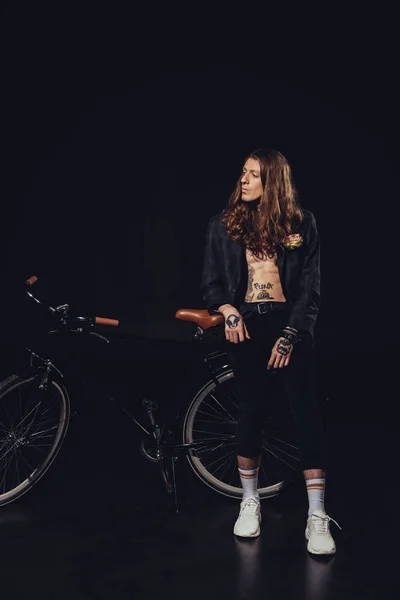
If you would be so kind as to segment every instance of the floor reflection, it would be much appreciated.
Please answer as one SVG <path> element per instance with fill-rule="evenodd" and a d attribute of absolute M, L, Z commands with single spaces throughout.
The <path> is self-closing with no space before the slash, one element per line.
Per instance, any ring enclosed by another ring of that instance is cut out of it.
<path fill-rule="evenodd" d="M 238 598 L 257 598 L 256 591 L 259 589 L 262 582 L 263 574 L 262 553 L 262 537 L 260 536 L 254 539 L 248 538 L 239 538 L 234 535 L 234 542 L 238 558 L 237 565 L 237 578 L 236 576 L 237 586 Z"/>
<path fill-rule="evenodd" d="M 38 520 L 38 516 L 33 509 L 27 507 L 17 506 L 9 504 L 1 508 L 0 517 L 0 529 L 2 530 L 6 528 L 20 525 L 27 526 L 34 525 Z"/>
<path fill-rule="evenodd" d="M 310 555 L 306 550 L 305 577 L 304 584 L 305 600 L 324 600 L 328 597 L 328 593 L 331 588 L 334 560 L 335 562 L 335 555 L 325 556 L 318 556 Z"/>
<path fill-rule="evenodd" d="M 236 577 L 238 597 L 243 599 L 260 597 L 260 592 L 268 598 L 267 578 L 276 589 L 277 581 L 272 581 L 274 574 L 271 570 L 271 565 L 268 560 L 268 552 L 262 551 L 263 541 L 262 536 L 252 539 L 234 537 L 234 543 L 237 555 L 237 570 Z M 304 546 L 304 554 L 300 555 L 293 565 L 293 548 L 288 548 L 287 555 L 288 570 L 286 574 L 284 567 L 278 568 L 276 575 L 277 579 L 286 575 L 291 580 L 295 570 L 297 579 L 298 569 L 304 570 L 304 578 L 300 576 L 304 581 L 303 595 L 299 593 L 298 597 L 307 600 L 325 600 L 328 596 L 328 592 L 332 590 L 332 579 L 335 556 L 318 556 L 310 555 Z M 281 581 L 282 585 L 287 589 L 288 581 Z"/>

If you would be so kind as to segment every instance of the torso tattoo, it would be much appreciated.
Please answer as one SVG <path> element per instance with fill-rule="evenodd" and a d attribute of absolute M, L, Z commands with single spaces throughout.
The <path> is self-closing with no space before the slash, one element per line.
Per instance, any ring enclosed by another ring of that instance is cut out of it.
<path fill-rule="evenodd" d="M 283 293 L 278 269 L 276 261 L 276 254 L 273 258 L 267 257 L 263 259 L 258 259 L 246 249 L 246 258 L 248 266 L 248 283 L 245 298 L 245 302 L 252 302 L 273 301 L 284 302 L 285 298 Z"/>

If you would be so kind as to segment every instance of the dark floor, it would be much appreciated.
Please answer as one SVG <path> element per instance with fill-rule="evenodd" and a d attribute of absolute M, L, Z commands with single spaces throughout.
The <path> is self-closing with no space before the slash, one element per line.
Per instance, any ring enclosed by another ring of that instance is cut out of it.
<path fill-rule="evenodd" d="M 300 481 L 281 495 L 262 503 L 263 520 L 261 536 L 255 540 L 238 540 L 231 531 L 238 512 L 238 502 L 219 495 L 198 482 L 182 458 L 178 466 L 180 513 L 175 515 L 167 502 L 157 468 L 143 459 L 138 452 L 139 436 L 128 421 L 111 409 L 99 405 L 94 417 L 88 410 L 73 420 L 64 446 L 49 472 L 32 491 L 0 511 L 1 561 L 0 573 L 2 598 L 144 600 L 165 598 L 177 599 L 252 598 L 285 599 L 378 599 L 398 597 L 400 589 L 397 572 L 399 523 L 397 513 L 399 498 L 397 441 L 399 425 L 390 419 L 364 422 L 333 416 L 328 423 L 330 447 L 330 468 L 327 481 L 326 509 L 343 529 L 330 525 L 337 544 L 337 555 L 327 559 L 311 557 L 306 551 L 304 535 L 307 507 L 304 484 Z"/>

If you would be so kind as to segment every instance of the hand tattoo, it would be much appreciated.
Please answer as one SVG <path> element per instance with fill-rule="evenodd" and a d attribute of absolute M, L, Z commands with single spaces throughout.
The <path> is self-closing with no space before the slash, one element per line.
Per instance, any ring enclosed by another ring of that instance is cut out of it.
<path fill-rule="evenodd" d="M 290 352 L 292 346 L 289 341 L 285 339 L 281 339 L 278 344 L 277 348 L 277 352 L 282 355 L 288 355 Z"/>
<path fill-rule="evenodd" d="M 226 323 L 230 329 L 238 328 L 237 327 L 239 323 L 240 319 L 241 318 L 237 315 L 232 313 L 232 314 L 227 317 L 226 319 Z"/>

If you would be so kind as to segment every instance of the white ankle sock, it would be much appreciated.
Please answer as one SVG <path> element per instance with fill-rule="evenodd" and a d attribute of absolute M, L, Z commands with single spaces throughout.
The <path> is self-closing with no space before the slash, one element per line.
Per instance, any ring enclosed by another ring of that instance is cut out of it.
<path fill-rule="evenodd" d="M 306 480 L 306 484 L 309 503 L 308 517 L 316 510 L 321 510 L 325 512 L 324 502 L 325 490 L 325 478 L 318 478 L 316 479 L 312 479 Z"/>
<path fill-rule="evenodd" d="M 247 498 L 252 497 L 259 501 L 259 495 L 257 490 L 258 480 L 258 474 L 259 468 L 252 470 L 245 470 L 239 468 L 239 473 L 243 490 L 243 500 Z"/>

